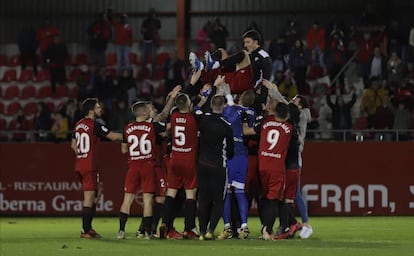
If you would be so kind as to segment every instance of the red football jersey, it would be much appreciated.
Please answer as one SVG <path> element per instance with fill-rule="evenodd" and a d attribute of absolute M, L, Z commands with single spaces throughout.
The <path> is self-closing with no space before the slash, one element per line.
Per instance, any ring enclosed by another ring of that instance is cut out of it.
<path fill-rule="evenodd" d="M 96 144 L 99 137 L 103 138 L 109 133 L 109 129 L 106 126 L 99 123 L 92 119 L 88 118 L 83 118 L 76 123 L 74 132 L 73 137 L 76 141 L 78 152 L 76 156 L 75 170 L 96 170 L 95 162 Z"/>
<path fill-rule="evenodd" d="M 143 122 L 134 122 L 130 123 L 125 127 L 124 132 L 124 143 L 127 143 L 128 147 L 128 162 L 130 165 L 139 164 L 143 162 L 151 161 L 155 161 L 156 134 L 154 124 L 150 122 L 145 121 Z"/>
<path fill-rule="evenodd" d="M 290 140 L 291 139 L 292 127 L 289 123 L 285 122 L 280 122 L 276 121 L 274 115 L 269 115 L 271 116 L 266 116 L 260 126 L 256 128 L 256 133 L 259 132 L 257 128 L 260 128 L 260 136 L 258 157 L 259 165 L 259 169 L 267 169 L 284 168 L 285 164 L 285 160 Z"/>
<path fill-rule="evenodd" d="M 197 155 L 197 150 L 198 140 L 197 135 L 198 129 L 196 120 L 192 113 L 186 113 L 174 112 L 171 116 L 171 142 L 172 140 L 171 157 L 173 159 L 182 159 L 195 160 Z"/>

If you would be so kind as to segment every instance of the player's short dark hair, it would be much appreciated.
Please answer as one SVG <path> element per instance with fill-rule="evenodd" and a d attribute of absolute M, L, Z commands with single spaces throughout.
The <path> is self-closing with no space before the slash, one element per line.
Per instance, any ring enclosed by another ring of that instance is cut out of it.
<path fill-rule="evenodd" d="M 294 97 L 299 99 L 299 105 L 303 108 L 309 108 L 309 105 L 307 100 L 305 96 L 301 95 L 297 94 L 299 95 L 297 95 Z"/>
<path fill-rule="evenodd" d="M 252 106 L 254 104 L 256 97 L 256 96 L 253 90 L 251 89 L 249 89 L 242 93 L 244 94 L 242 98 L 243 99 L 243 103 L 241 102 L 242 105 L 248 107 Z"/>
<path fill-rule="evenodd" d="M 99 102 L 97 98 L 86 98 L 82 103 L 82 112 L 84 116 L 87 116 L 89 113 L 89 111 L 93 111 L 94 110 L 97 103 Z"/>
<path fill-rule="evenodd" d="M 183 110 L 187 108 L 189 103 L 188 96 L 186 94 L 182 93 L 178 95 L 175 100 L 175 104 L 176 104 L 179 110 Z"/>
<path fill-rule="evenodd" d="M 222 108 L 225 105 L 226 101 L 225 97 L 221 95 L 216 95 L 212 97 L 211 102 L 211 106 L 213 110 L 216 109 Z"/>
<path fill-rule="evenodd" d="M 299 123 L 300 119 L 300 110 L 297 105 L 293 104 L 295 103 L 290 103 L 288 104 L 289 110 L 289 119 L 291 124 L 295 124 Z"/>
<path fill-rule="evenodd" d="M 288 105 L 282 102 L 278 102 L 275 108 L 275 110 L 276 116 L 281 119 L 286 119 L 288 117 L 289 113 L 289 109 Z"/>
<path fill-rule="evenodd" d="M 246 32 L 242 35 L 243 39 L 247 38 L 251 38 L 251 39 L 256 41 L 259 42 L 260 42 L 260 34 L 255 30 L 250 30 Z"/>

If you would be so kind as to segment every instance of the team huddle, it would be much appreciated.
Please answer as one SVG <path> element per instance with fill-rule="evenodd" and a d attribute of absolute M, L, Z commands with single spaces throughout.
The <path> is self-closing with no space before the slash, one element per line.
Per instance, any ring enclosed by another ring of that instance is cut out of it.
<path fill-rule="evenodd" d="M 113 132 L 95 120 L 103 113 L 100 103 L 96 98 L 85 99 L 82 106 L 85 117 L 76 124 L 71 145 L 76 154 L 75 169 L 82 183 L 84 195 L 81 238 L 97 238 L 101 236 L 92 228 L 92 220 L 95 214 L 96 202 L 101 190 L 95 165 L 95 148 L 99 137 L 121 142 L 121 151 L 128 156 L 128 169 L 125 179 L 124 196 L 119 215 L 118 239 L 125 239 L 125 228 L 132 204 L 139 189 L 143 190 L 143 215 L 142 222 L 136 233 L 137 237 L 168 239 L 192 239 L 207 240 L 236 238 L 245 239 L 249 237 L 248 212 L 253 197 L 257 200 L 261 226 L 261 239 L 272 240 L 293 238 L 300 229 L 299 238 L 309 238 L 313 230 L 302 215 L 303 226 L 296 219 L 293 212 L 293 206 L 298 201 L 298 186 L 301 163 L 300 153 L 303 147 L 307 119 L 306 100 L 300 94 L 288 103 L 280 93 L 276 86 L 267 80 L 269 56 L 258 44 L 259 38 L 256 31 L 248 31 L 242 36 L 246 50 L 230 56 L 222 49 L 211 54 L 207 51 L 204 62 L 200 61 L 194 53 L 190 53 L 189 59 L 194 70 L 189 87 L 176 86 L 168 95 L 164 109 L 158 114 L 151 102 L 136 102 L 130 107 L 135 120 L 125 126 L 123 133 Z M 180 233 L 174 229 L 174 220 L 180 208 L 184 208 L 184 231 Z M 224 222 L 224 229 L 216 238 L 215 231 L 221 217 Z M 177 200 L 178 195 L 182 190 L 185 194 L 184 202 Z M 273 229 L 277 217 L 279 221 L 278 229 Z M 166 179 L 166 190 L 160 182 Z M 199 232 L 196 226 L 196 216 L 199 220 Z"/>

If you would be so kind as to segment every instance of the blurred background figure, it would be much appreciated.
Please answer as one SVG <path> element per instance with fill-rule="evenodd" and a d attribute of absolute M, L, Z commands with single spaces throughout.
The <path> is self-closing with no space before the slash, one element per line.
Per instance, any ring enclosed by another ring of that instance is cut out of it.
<path fill-rule="evenodd" d="M 20 52 L 21 60 L 21 66 L 22 72 L 26 67 L 28 62 L 31 62 L 33 69 L 34 76 L 38 75 L 37 74 L 37 59 L 36 52 L 38 48 L 39 44 L 37 40 L 36 39 L 36 33 L 33 27 L 29 26 L 22 29 L 19 33 L 17 39 L 17 44 Z"/>
<path fill-rule="evenodd" d="M 111 22 L 114 27 L 115 34 L 114 39 L 114 43 L 117 50 L 117 56 L 118 74 L 121 74 L 123 69 L 131 69 L 130 60 L 130 56 L 133 37 L 133 33 L 132 28 L 128 21 L 128 16 L 125 14 L 121 14 L 118 19 L 111 18 Z"/>
<path fill-rule="evenodd" d="M 161 21 L 157 18 L 155 9 L 151 8 L 148 13 L 147 18 L 143 22 L 141 28 L 141 34 L 143 35 L 142 50 L 142 69 L 141 74 L 143 78 L 147 76 L 146 71 L 147 60 L 150 55 L 151 57 L 151 67 L 152 65 L 151 72 L 152 72 L 151 77 L 154 76 L 156 69 L 156 60 L 158 48 L 160 47 L 160 38 L 159 31 L 161 28 Z"/>

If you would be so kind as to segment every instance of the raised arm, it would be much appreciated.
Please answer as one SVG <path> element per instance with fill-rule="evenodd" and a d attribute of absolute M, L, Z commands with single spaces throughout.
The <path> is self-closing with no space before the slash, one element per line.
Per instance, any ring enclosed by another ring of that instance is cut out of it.
<path fill-rule="evenodd" d="M 262 82 L 265 87 L 268 88 L 269 94 L 270 97 L 286 104 L 288 104 L 288 102 L 281 94 L 278 89 L 277 85 L 276 85 L 272 83 L 268 80 L 264 79 L 263 82 Z"/>
<path fill-rule="evenodd" d="M 163 109 L 160 114 L 159 114 L 154 118 L 153 122 L 157 122 L 161 121 L 164 122 L 167 118 L 171 109 L 174 104 L 174 101 L 177 95 L 180 91 L 182 89 L 181 85 L 177 85 L 167 96 L 167 101 Z"/>

